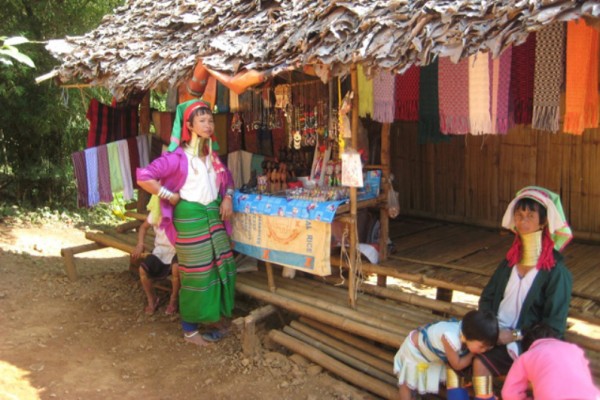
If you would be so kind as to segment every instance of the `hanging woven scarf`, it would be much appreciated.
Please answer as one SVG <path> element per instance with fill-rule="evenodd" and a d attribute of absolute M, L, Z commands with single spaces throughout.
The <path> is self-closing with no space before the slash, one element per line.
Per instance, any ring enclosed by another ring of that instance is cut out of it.
<path fill-rule="evenodd" d="M 565 33 L 564 23 L 558 22 L 547 26 L 537 33 L 536 42 L 536 51 L 534 83 L 534 103 L 532 123 L 532 128 L 540 130 L 555 132 L 559 132 L 560 97 L 563 80 L 564 37 Z"/>
<path fill-rule="evenodd" d="M 374 76 L 373 79 L 373 120 L 383 123 L 392 123 L 394 120 L 394 75 L 388 71 L 379 70 Z"/>
<path fill-rule="evenodd" d="M 429 65 L 420 68 L 419 78 L 420 82 L 419 89 L 419 104 L 418 141 L 422 144 L 430 142 L 435 143 L 443 141 L 449 141 L 450 137 L 441 133 L 440 128 L 438 92 L 438 62 L 437 59 Z"/>
<path fill-rule="evenodd" d="M 438 71 L 440 128 L 442 133 L 447 134 L 466 134 L 470 131 L 469 122 L 469 98 L 467 89 L 469 84 L 468 59 L 464 59 L 455 64 L 448 58 L 444 57 L 439 59 Z"/>
<path fill-rule="evenodd" d="M 358 85 L 359 107 L 359 117 L 367 117 L 367 115 L 373 115 L 373 80 L 367 78 L 364 72 L 362 65 L 358 65 L 357 69 Z"/>
<path fill-rule="evenodd" d="M 413 65 L 402 74 L 397 74 L 395 77 L 395 119 L 403 121 L 417 121 L 419 118 L 419 100 L 420 80 L 421 68 Z M 436 87 L 437 85 L 437 76 L 436 78 Z"/>
<path fill-rule="evenodd" d="M 76 181 L 77 191 L 77 199 L 78 207 L 88 207 L 88 196 L 87 179 L 86 166 L 85 155 L 84 151 L 79 151 L 71 154 L 74 169 L 74 173 Z"/>
<path fill-rule="evenodd" d="M 566 92 L 565 113 L 563 130 L 567 133 L 580 134 L 587 128 L 593 128 L 598 127 L 598 31 L 586 25 L 583 20 L 568 22 L 567 29 Z"/>
<path fill-rule="evenodd" d="M 487 53 L 478 53 L 468 58 L 469 66 L 468 73 L 469 85 L 468 83 L 470 132 L 475 135 L 492 133 L 492 129 L 490 115 L 490 79 L 489 56 Z"/>
<path fill-rule="evenodd" d="M 510 88 L 511 104 L 513 112 L 513 119 L 515 124 L 531 124 L 533 112 L 534 71 L 535 61 L 536 33 L 530 33 L 524 43 L 518 46 L 512 47 L 511 74 L 511 81 Z"/>
<path fill-rule="evenodd" d="M 509 128 L 509 92 L 511 76 L 511 70 L 512 48 L 509 47 L 503 51 L 501 55 L 495 59 L 490 58 L 491 82 L 491 133 L 495 133 L 506 134 Z"/>

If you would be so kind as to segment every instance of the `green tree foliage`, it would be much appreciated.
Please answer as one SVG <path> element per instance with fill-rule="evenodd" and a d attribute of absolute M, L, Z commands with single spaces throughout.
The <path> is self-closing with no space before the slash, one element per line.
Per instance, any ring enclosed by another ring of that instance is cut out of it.
<path fill-rule="evenodd" d="M 36 85 L 35 78 L 52 70 L 58 63 L 44 48 L 43 42 L 51 39 L 80 35 L 95 28 L 104 16 L 118 6 L 123 4 L 125 0 L 7 0 L 0 9 L 0 36 L 11 37 L 26 37 L 30 43 L 19 43 L 19 50 L 31 58 L 36 68 L 19 63 L 8 66 L 0 63 L 0 200 L 30 206 L 75 204 L 74 180 L 70 156 L 72 152 L 83 149 L 86 141 L 88 123 L 85 115 L 91 96 L 110 100 L 110 95 L 97 89 L 63 89 L 48 81 Z"/>

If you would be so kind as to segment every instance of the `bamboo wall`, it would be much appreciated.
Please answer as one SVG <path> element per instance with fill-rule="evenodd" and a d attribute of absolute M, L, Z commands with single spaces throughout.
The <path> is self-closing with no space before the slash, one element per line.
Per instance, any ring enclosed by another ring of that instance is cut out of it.
<path fill-rule="evenodd" d="M 416 123 L 397 122 L 391 128 L 391 168 L 395 178 L 393 185 L 399 193 L 401 213 L 484 226 L 499 227 L 504 211 L 518 189 L 528 185 L 536 185 L 545 187 L 560 194 L 568 220 L 579 239 L 600 240 L 600 129 L 586 130 L 582 136 L 533 131 L 529 126 L 516 126 L 507 135 L 453 136 L 451 142 L 432 144 L 418 144 Z"/>

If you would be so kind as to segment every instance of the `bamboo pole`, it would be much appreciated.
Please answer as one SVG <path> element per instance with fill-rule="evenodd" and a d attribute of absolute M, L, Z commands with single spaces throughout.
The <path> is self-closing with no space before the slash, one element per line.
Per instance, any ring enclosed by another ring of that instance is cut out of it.
<path fill-rule="evenodd" d="M 438 279 L 428 277 L 422 274 L 402 273 L 392 266 L 378 265 L 362 262 L 362 270 L 364 274 L 382 274 L 396 278 L 418 283 L 429 286 L 436 287 L 440 287 L 459 291 L 480 296 L 483 288 L 457 284 Z M 331 265 L 341 266 L 339 257 L 331 256 Z"/>
<path fill-rule="evenodd" d="M 275 342 L 290 349 L 291 350 L 320 365 L 326 369 L 357 386 L 361 387 L 371 392 L 388 399 L 392 399 L 398 393 L 395 387 L 382 382 L 374 378 L 367 376 L 328 356 L 322 352 L 307 345 L 301 341 L 279 331 L 273 330 L 269 334 L 269 338 Z"/>
<path fill-rule="evenodd" d="M 130 230 L 131 230 L 139 228 L 142 223 L 143 222 L 139 220 L 135 220 L 133 221 L 128 221 L 121 224 L 116 227 L 115 230 L 120 233 L 124 233 Z"/>
<path fill-rule="evenodd" d="M 300 332 L 324 344 L 336 349 L 364 362 L 373 367 L 393 377 L 393 364 L 383 360 L 364 351 L 359 348 L 354 347 L 344 343 L 326 334 L 308 326 L 297 321 L 291 321 L 290 326 Z"/>
<path fill-rule="evenodd" d="M 360 348 L 364 351 L 380 359 L 389 364 L 393 362 L 394 358 L 394 354 L 389 352 L 382 348 L 367 342 L 358 337 L 336 328 L 330 325 L 305 317 L 300 317 L 299 321 L 302 323 L 314 328 L 345 343 L 355 347 Z"/>
<path fill-rule="evenodd" d="M 349 289 L 348 291 L 349 303 L 352 308 L 356 308 L 356 279 L 357 267 L 356 263 L 357 247 L 358 242 L 356 225 L 357 207 L 357 191 L 356 187 L 350 187 L 350 213 L 355 222 L 350 226 L 349 272 Z M 351 73 L 351 89 L 353 93 L 351 123 L 351 147 L 356 150 L 358 146 L 358 134 L 359 118 L 358 114 L 359 102 L 357 66 L 353 64 L 350 69 Z"/>
<path fill-rule="evenodd" d="M 391 385 L 396 384 L 396 379 L 392 376 L 383 372 L 360 360 L 319 341 L 289 326 L 285 326 L 283 331 L 289 335 L 299 340 L 346 364 L 366 374 Z"/>
<path fill-rule="evenodd" d="M 285 298 L 278 293 L 271 293 L 267 291 L 256 288 L 238 281 L 235 289 L 241 293 L 286 309 L 294 313 L 328 324 L 332 324 L 348 332 L 391 346 L 395 348 L 399 348 L 403 338 L 402 334 L 397 334 L 382 330 L 354 320 L 346 318 L 329 311 L 322 310 L 301 302 Z"/>
<path fill-rule="evenodd" d="M 423 311 L 416 311 L 403 309 L 399 311 L 398 303 L 391 304 L 390 302 L 371 296 L 365 295 L 360 298 L 360 305 L 357 304 L 356 311 L 369 315 L 377 315 L 380 320 L 396 323 L 401 317 L 406 324 L 408 320 L 414 321 L 415 326 L 423 323 L 424 315 Z M 278 287 L 295 291 L 310 297 L 317 297 L 322 300 L 337 304 L 343 302 L 343 291 L 340 287 L 336 287 L 329 284 L 329 280 L 322 282 L 311 281 L 306 279 L 298 278 L 293 280 L 278 278 L 277 283 Z M 247 277 L 256 282 L 256 278 Z"/>
<path fill-rule="evenodd" d="M 382 166 L 381 189 L 384 198 L 387 199 L 389 195 L 389 191 L 393 189 L 390 182 L 390 124 L 385 122 L 382 126 L 381 137 L 381 160 Z M 389 212 L 387 202 L 383 202 L 380 207 L 380 227 L 379 250 L 379 262 L 384 262 L 388 256 L 387 246 L 389 237 Z M 377 282 L 378 286 L 386 286 L 386 275 L 378 275 Z"/>
<path fill-rule="evenodd" d="M 419 295 L 406 293 L 398 290 L 383 288 L 370 284 L 363 284 L 361 288 L 364 292 L 398 301 L 404 303 L 422 307 L 435 311 L 458 316 L 462 316 L 473 309 L 468 307 L 446 302 L 427 298 Z"/>
<path fill-rule="evenodd" d="M 275 292 L 276 288 L 274 280 L 273 267 L 273 266 L 270 262 L 266 261 L 265 263 L 266 267 L 268 284 L 269 289 L 271 292 Z"/>

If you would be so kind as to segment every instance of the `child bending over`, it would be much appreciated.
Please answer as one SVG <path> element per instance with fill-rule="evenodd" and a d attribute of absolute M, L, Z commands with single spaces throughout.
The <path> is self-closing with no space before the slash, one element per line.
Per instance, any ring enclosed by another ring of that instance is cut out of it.
<path fill-rule="evenodd" d="M 589 362 L 586 358 L 583 350 L 574 344 L 565 342 L 559 339 L 559 334 L 548 325 L 541 323 L 534 326 L 526 332 L 521 344 L 524 353 L 515 360 L 508 373 L 502 391 L 503 400 L 540 399 L 569 399 L 592 400 L 600 399 L 600 391 L 594 384 L 589 367 Z M 533 396 L 529 396 L 528 392 L 529 384 L 533 387 Z"/>
<path fill-rule="evenodd" d="M 462 321 L 443 321 L 429 324 L 410 332 L 394 358 L 394 372 L 398 375 L 399 391 L 399 399 L 404 400 L 411 399 L 415 390 L 421 394 L 430 393 L 438 393 L 440 382 L 446 382 L 447 378 L 446 373 L 448 364 L 448 399 L 466 398 L 466 391 L 458 385 L 458 378 L 454 370 L 460 371 L 471 365 L 474 354 L 485 352 L 494 346 L 497 340 L 499 330 L 496 316 L 492 312 L 476 311 L 470 311 L 463 317 Z"/>

